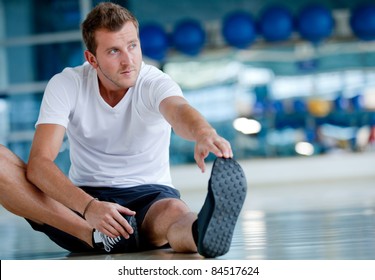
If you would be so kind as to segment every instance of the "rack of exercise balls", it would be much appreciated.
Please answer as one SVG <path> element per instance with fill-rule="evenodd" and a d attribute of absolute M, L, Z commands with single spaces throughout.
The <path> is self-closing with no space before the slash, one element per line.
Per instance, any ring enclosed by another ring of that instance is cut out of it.
<path fill-rule="evenodd" d="M 335 27 L 335 23 L 332 12 L 325 6 L 318 4 L 312 4 L 302 8 L 297 15 L 293 15 L 286 7 L 279 5 L 268 6 L 255 19 L 248 11 L 236 11 L 229 13 L 221 20 L 221 35 L 228 46 L 237 49 L 247 49 L 261 36 L 266 42 L 273 43 L 291 40 L 292 34 L 297 34 L 303 40 L 307 41 L 316 46 L 332 35 Z M 206 46 L 207 35 L 202 24 L 194 19 L 183 19 L 177 23 L 169 34 L 161 25 L 153 23 L 141 25 L 140 30 L 140 37 L 143 54 L 154 60 L 164 62 L 171 48 L 187 56 L 198 56 Z M 342 114 L 348 111 L 359 112 L 363 111 L 361 96 L 355 96 L 346 102 L 342 96 L 338 96 L 335 100 L 329 103 L 325 100 L 293 100 L 294 114 L 309 114 L 319 122 L 330 121 L 329 113 L 336 112 L 335 117 L 343 120 Z M 349 24 L 354 36 L 363 41 L 370 41 L 375 40 L 375 4 L 363 4 L 351 9 Z M 265 111 L 271 107 L 275 114 L 284 115 L 284 122 L 288 125 L 288 114 L 285 114 L 285 104 L 275 100 L 268 100 L 262 99 L 260 105 Z M 375 124 L 375 118 L 373 112 L 368 115 L 359 117 L 374 128 Z M 317 137 L 311 129 L 306 132 L 308 140 L 312 141 Z M 348 123 L 338 121 L 338 125 L 351 125 Z M 283 118 L 277 125 L 283 126 Z M 306 120 L 301 121 L 306 125 Z M 297 117 L 293 115 L 289 119 Z"/>
<path fill-rule="evenodd" d="M 229 13 L 222 19 L 221 26 L 221 34 L 227 44 L 232 47 L 240 49 L 244 49 L 249 47 L 254 43 L 258 36 L 262 36 L 266 42 L 275 42 L 286 41 L 290 39 L 293 32 L 296 32 L 303 39 L 316 44 L 331 36 L 335 25 L 334 19 L 330 10 L 323 5 L 313 4 L 302 8 L 297 15 L 293 15 L 286 7 L 279 5 L 269 6 L 262 11 L 257 19 L 253 17 L 251 13 L 246 11 L 236 11 Z M 144 55 L 154 60 L 161 61 L 165 59 L 170 48 L 187 55 L 193 56 L 197 55 L 204 49 L 207 37 L 206 32 L 202 24 L 197 20 L 190 18 L 185 18 L 175 24 L 172 31 L 168 33 L 162 25 L 154 23 L 145 23 L 140 26 L 140 36 L 142 48 Z M 354 8 L 351 12 L 350 25 L 354 35 L 361 40 L 375 40 L 375 4 L 365 4 Z"/>

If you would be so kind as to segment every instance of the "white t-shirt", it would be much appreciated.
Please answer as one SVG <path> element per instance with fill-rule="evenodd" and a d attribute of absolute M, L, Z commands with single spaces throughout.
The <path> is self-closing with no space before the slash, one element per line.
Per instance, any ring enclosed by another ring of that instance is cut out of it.
<path fill-rule="evenodd" d="M 96 70 L 88 62 L 74 68 L 66 68 L 50 80 L 45 91 L 37 124 L 59 124 L 66 128 L 70 146 L 70 154 L 71 164 L 69 176 L 73 183 L 79 186 L 100 186 L 129 187 L 144 184 L 162 184 L 172 186 L 169 163 L 169 148 L 171 128 L 159 111 L 159 105 L 162 100 L 171 96 L 183 96 L 181 89 L 169 76 L 153 66 L 142 63 L 142 67 L 135 86 L 130 88 L 122 100 L 114 107 L 109 106 L 100 95 Z"/>

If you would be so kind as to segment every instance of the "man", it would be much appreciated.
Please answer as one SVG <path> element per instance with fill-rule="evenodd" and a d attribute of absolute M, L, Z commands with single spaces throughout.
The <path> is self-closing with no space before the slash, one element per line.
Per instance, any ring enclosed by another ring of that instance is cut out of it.
<path fill-rule="evenodd" d="M 84 54 L 87 62 L 77 68 L 67 68 L 52 78 L 46 88 L 27 165 L 6 148 L 0 145 L 0 198 L 2 205 L 10 211 L 25 218 L 35 230 L 43 232 L 60 246 L 73 252 L 127 252 L 160 247 L 168 244 L 177 252 L 197 252 L 206 257 L 215 257 L 225 254 L 229 249 L 234 227 L 245 197 L 246 183 L 242 169 L 233 159 L 231 147 L 184 98 L 178 85 L 158 69 L 143 63 L 138 31 L 138 21 L 123 7 L 107 2 L 98 5 L 90 12 L 82 25 L 82 33 L 87 49 Z M 205 203 L 197 217 L 180 198 L 179 193 L 172 184 L 169 171 L 169 146 L 171 126 L 179 136 L 195 142 L 195 157 L 198 167 L 205 172 L 204 160 L 210 152 L 218 157 L 214 164 Z M 63 174 L 54 163 L 66 132 L 70 143 L 71 165 L 68 177 Z"/>

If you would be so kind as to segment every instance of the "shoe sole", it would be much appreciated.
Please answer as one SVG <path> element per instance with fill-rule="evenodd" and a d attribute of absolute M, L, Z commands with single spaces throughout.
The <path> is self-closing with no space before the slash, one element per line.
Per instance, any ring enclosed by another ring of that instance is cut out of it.
<path fill-rule="evenodd" d="M 198 252 L 203 256 L 211 258 L 226 254 L 229 250 L 231 243 L 234 229 L 245 199 L 247 190 L 247 182 L 243 171 L 240 165 L 233 159 L 217 158 L 214 163 L 212 169 L 211 176 L 209 181 L 208 192 L 204 205 L 198 215 Z"/>

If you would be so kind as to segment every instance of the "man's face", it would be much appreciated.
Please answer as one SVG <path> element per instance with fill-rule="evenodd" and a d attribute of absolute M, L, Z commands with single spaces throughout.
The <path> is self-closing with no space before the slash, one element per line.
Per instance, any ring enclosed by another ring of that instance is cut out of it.
<path fill-rule="evenodd" d="M 95 36 L 97 44 L 96 56 L 87 51 L 85 52 L 86 58 L 97 71 L 101 85 L 110 91 L 122 91 L 134 86 L 140 70 L 142 61 L 142 55 L 140 43 L 136 28 L 132 22 L 127 22 L 120 31 L 113 32 L 103 29 L 96 31 Z"/>

